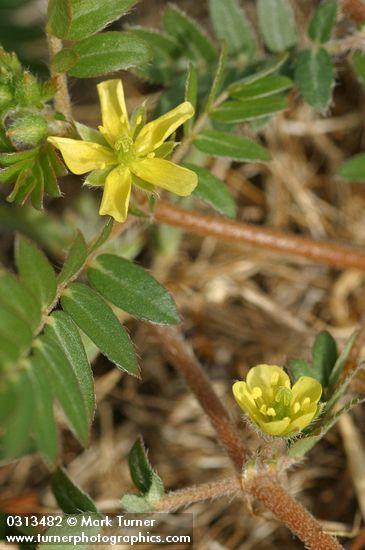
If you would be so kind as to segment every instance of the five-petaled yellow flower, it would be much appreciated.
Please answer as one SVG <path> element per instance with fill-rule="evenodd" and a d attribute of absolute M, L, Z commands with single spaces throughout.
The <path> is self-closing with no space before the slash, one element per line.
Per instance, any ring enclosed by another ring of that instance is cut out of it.
<path fill-rule="evenodd" d="M 197 185 L 197 175 L 192 171 L 177 165 L 163 158 L 165 152 L 162 146 L 166 139 L 174 133 L 176 129 L 194 115 L 194 108 L 189 102 L 185 102 L 153 121 L 144 125 L 142 115 L 136 116 L 134 122 L 129 122 L 124 96 L 122 80 L 108 80 L 97 85 L 101 106 L 102 124 L 99 128 L 99 133 L 94 132 L 95 138 L 91 141 L 78 140 L 62 137 L 48 137 L 49 141 L 59 148 L 66 164 L 73 173 L 82 174 L 97 170 L 102 178 L 104 189 L 99 214 L 109 215 L 119 222 L 126 221 L 131 190 L 133 182 L 152 191 L 154 185 L 173 192 L 180 196 L 189 196 Z"/>
<path fill-rule="evenodd" d="M 319 410 L 318 403 L 322 394 L 322 386 L 316 379 L 306 376 L 301 376 L 292 387 L 288 376 L 283 369 L 275 365 L 260 364 L 250 370 L 245 381 L 236 381 L 233 386 L 233 392 L 235 399 L 241 408 L 262 431 L 274 436 L 286 437 L 302 431 L 316 416 Z"/>

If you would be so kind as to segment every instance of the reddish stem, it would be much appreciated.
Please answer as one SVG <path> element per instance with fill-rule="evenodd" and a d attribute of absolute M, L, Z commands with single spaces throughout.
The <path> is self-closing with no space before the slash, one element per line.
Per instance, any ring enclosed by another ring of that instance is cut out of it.
<path fill-rule="evenodd" d="M 294 500 L 285 490 L 277 480 L 275 476 L 262 473 L 249 476 L 244 484 L 243 488 L 249 491 L 258 500 L 274 513 L 276 517 L 280 520 L 300 538 L 304 542 L 307 547 L 313 550 L 339 550 L 343 548 L 333 537 L 325 533 L 316 519 L 299 503 Z"/>
<path fill-rule="evenodd" d="M 316 262 L 339 268 L 351 268 L 365 271 L 365 252 L 347 246 L 329 242 L 319 241 L 304 237 L 292 235 L 279 231 L 259 226 L 238 222 L 221 217 L 208 215 L 183 209 L 160 201 L 155 207 L 154 216 L 156 222 L 182 228 L 201 236 L 209 236 L 232 242 L 238 242 L 243 244 L 250 245 L 280 253 L 285 253 L 309 259 Z"/>
<path fill-rule="evenodd" d="M 365 4 L 360 0 L 343 0 L 342 7 L 344 13 L 349 17 L 358 23 L 362 23 L 365 19 Z"/>
<path fill-rule="evenodd" d="M 242 471 L 243 465 L 246 459 L 246 451 L 242 442 L 242 436 L 234 426 L 228 413 L 212 387 L 211 383 L 199 363 L 193 355 L 191 351 L 176 329 L 156 326 L 150 326 L 151 330 L 158 338 L 164 354 L 167 359 L 175 366 L 182 375 L 203 409 L 208 416 L 222 446 L 226 451 L 236 468 L 238 472 Z"/>

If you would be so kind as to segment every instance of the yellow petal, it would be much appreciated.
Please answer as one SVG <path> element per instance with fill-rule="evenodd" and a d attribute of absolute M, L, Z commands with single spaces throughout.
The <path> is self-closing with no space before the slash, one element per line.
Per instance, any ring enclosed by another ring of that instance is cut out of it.
<path fill-rule="evenodd" d="M 110 172 L 106 179 L 101 205 L 99 211 L 100 215 L 109 215 L 114 218 L 117 222 L 124 222 L 127 216 L 131 190 L 131 174 L 128 169 L 120 166 L 118 166 Z"/>
<path fill-rule="evenodd" d="M 284 434 L 290 423 L 290 417 L 283 418 L 285 419 L 274 421 L 266 422 L 261 420 L 258 424 L 261 430 L 270 435 L 275 436 L 281 436 Z"/>
<path fill-rule="evenodd" d="M 287 429 L 283 435 L 288 435 L 291 433 L 300 432 L 309 425 L 316 416 L 318 407 L 314 404 L 311 408 L 310 412 L 308 412 L 291 421 Z"/>
<path fill-rule="evenodd" d="M 193 116 L 194 112 L 194 108 L 190 102 L 183 102 L 177 107 L 144 126 L 139 133 L 135 142 L 137 154 L 142 156 L 157 149 L 176 129 Z"/>
<path fill-rule="evenodd" d="M 140 178 L 154 185 L 168 190 L 180 196 L 187 196 L 191 194 L 198 182 L 198 178 L 195 172 L 177 165 L 164 159 L 156 158 L 146 158 L 133 162 L 130 166 L 131 171 Z"/>
<path fill-rule="evenodd" d="M 306 398 L 310 398 L 310 401 L 317 404 L 322 394 L 322 387 L 318 380 L 311 377 L 305 376 L 301 376 L 298 380 L 294 385 L 292 389 L 292 404 L 298 401 L 301 402 Z"/>
<path fill-rule="evenodd" d="M 258 424 L 261 420 L 261 416 L 254 400 L 250 393 L 248 392 L 246 382 L 242 381 L 238 381 L 234 383 L 232 388 L 233 394 L 236 401 L 242 410 L 247 413 L 250 418 Z"/>
<path fill-rule="evenodd" d="M 114 79 L 98 83 L 97 88 L 101 105 L 102 121 L 103 125 L 100 129 L 105 137 L 112 146 L 117 138 L 122 135 L 130 135 L 130 131 L 122 81 L 118 79 Z"/>
<path fill-rule="evenodd" d="M 250 369 L 246 379 L 248 386 L 251 392 L 254 387 L 266 388 L 270 388 L 278 386 L 290 387 L 290 380 L 288 376 L 282 368 L 276 365 L 260 364 Z"/>
<path fill-rule="evenodd" d="M 107 165 L 116 164 L 117 161 L 114 153 L 111 149 L 96 143 L 59 137 L 49 137 L 48 140 L 60 150 L 66 164 L 71 171 L 76 174 L 83 174 L 92 170 L 105 168 Z"/>

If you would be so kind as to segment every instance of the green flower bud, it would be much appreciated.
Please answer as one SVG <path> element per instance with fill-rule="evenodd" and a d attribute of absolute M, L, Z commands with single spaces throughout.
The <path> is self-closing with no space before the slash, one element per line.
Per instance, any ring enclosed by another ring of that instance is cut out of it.
<path fill-rule="evenodd" d="M 23 113 L 17 113 L 16 116 L 10 114 L 5 121 L 6 134 L 11 143 L 16 149 L 21 150 L 32 148 L 38 145 L 47 137 L 48 131 L 48 122 L 41 114 L 33 113 Z"/>
<path fill-rule="evenodd" d="M 13 102 L 13 96 L 12 91 L 10 86 L 5 84 L 0 84 L 0 110 L 3 111 L 11 106 Z"/>

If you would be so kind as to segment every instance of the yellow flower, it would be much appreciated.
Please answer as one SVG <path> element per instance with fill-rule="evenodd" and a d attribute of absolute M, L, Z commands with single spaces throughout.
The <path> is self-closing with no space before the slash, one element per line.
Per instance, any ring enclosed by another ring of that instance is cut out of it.
<path fill-rule="evenodd" d="M 322 394 L 322 386 L 316 379 L 306 376 L 300 377 L 292 388 L 289 377 L 281 367 L 274 365 L 261 364 L 254 367 L 250 370 L 245 381 L 237 381 L 233 386 L 233 392 L 235 399 L 241 408 L 262 431 L 274 436 L 289 436 L 301 431 L 315 418 L 319 410 L 318 403 Z"/>
<path fill-rule="evenodd" d="M 82 174 L 93 171 L 101 178 L 104 189 L 100 210 L 100 215 L 109 215 L 119 222 L 125 221 L 128 211 L 132 182 L 153 191 L 155 185 L 171 191 L 180 196 L 189 196 L 197 185 L 197 175 L 192 171 L 177 165 L 163 158 L 162 145 L 171 134 L 194 114 L 193 106 L 189 102 L 185 102 L 153 121 L 142 126 L 143 117 L 140 113 L 133 122 L 129 122 L 124 96 L 122 80 L 110 80 L 100 83 L 97 87 L 101 105 L 102 123 L 98 132 L 93 132 L 94 139 L 90 141 L 77 140 L 61 137 L 48 137 L 49 141 L 59 148 L 66 164 L 73 173 Z M 90 183 L 94 182 L 90 177 Z"/>

